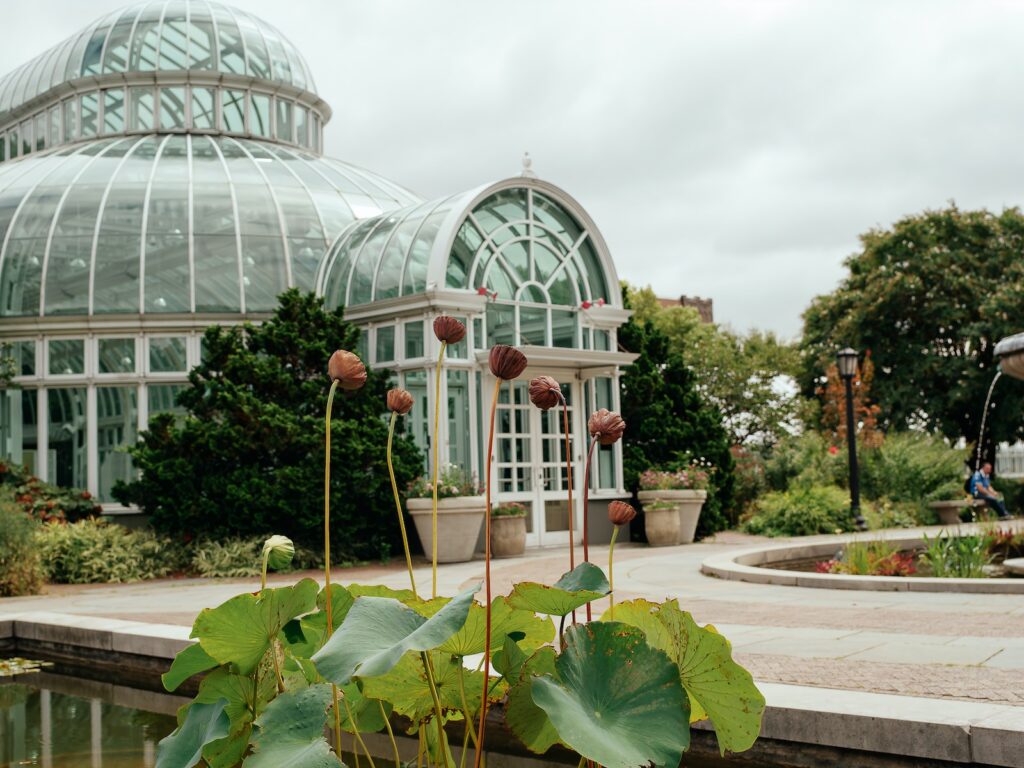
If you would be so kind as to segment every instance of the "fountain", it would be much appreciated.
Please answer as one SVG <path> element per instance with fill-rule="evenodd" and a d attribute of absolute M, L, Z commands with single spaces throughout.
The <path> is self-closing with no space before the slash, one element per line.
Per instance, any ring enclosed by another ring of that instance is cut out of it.
<path fill-rule="evenodd" d="M 1018 379 L 1024 379 L 1024 333 L 1020 333 L 1000 339 L 993 352 L 998 359 L 1001 372 Z"/>

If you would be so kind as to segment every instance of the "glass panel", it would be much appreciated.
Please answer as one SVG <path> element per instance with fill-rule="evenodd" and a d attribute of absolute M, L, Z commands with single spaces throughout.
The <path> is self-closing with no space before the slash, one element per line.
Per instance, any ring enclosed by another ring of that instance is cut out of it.
<path fill-rule="evenodd" d="M 181 3 L 171 3 L 165 12 L 162 24 L 162 29 L 159 60 L 159 68 L 163 70 L 184 70 L 188 68 L 186 11 L 185 4 Z"/>
<path fill-rule="evenodd" d="M 63 114 L 63 141 L 68 142 L 74 141 L 77 137 L 78 123 L 77 119 L 78 115 L 77 107 L 78 103 L 76 99 L 71 99 L 62 103 Z"/>
<path fill-rule="evenodd" d="M 79 99 L 80 131 L 81 137 L 91 137 L 96 135 L 97 129 L 97 121 L 99 105 L 97 93 L 82 94 Z"/>
<path fill-rule="evenodd" d="M 607 301 L 613 298 L 609 292 L 609 288 L 606 282 L 603 269 L 596 253 L 588 238 L 580 245 L 579 252 L 582 260 L 592 299 L 603 298 Z"/>
<path fill-rule="evenodd" d="M 16 316 L 38 314 L 41 282 L 42 264 L 46 246 L 45 237 L 20 240 L 10 240 L 7 245 L 0 282 L 0 302 L 2 302 L 3 314 Z"/>
<path fill-rule="evenodd" d="M 573 348 L 577 347 L 576 336 L 576 328 L 577 314 L 571 311 L 551 309 L 552 335 L 552 346 L 556 347 Z"/>
<path fill-rule="evenodd" d="M 49 354 L 48 372 L 52 375 L 71 375 L 84 373 L 84 339 L 62 339 L 60 340 L 49 340 L 48 344 Z"/>
<path fill-rule="evenodd" d="M 304 107 L 300 105 L 296 105 L 295 110 L 295 142 L 303 146 L 309 146 L 308 129 L 308 110 Z"/>
<path fill-rule="evenodd" d="M 84 314 L 88 312 L 89 267 L 91 259 L 92 241 L 91 237 L 53 237 L 51 244 L 46 276 L 45 314 Z M 95 216 L 95 211 L 91 211 L 91 216 Z"/>
<path fill-rule="evenodd" d="M 161 130 L 170 130 L 181 129 L 185 127 L 185 87 L 160 87 L 160 115 L 159 124 Z"/>
<path fill-rule="evenodd" d="M 449 370 L 447 374 L 448 400 L 447 407 L 449 447 L 449 462 L 467 469 L 471 466 L 470 447 L 470 411 L 469 378 L 468 372 L 464 370 Z"/>
<path fill-rule="evenodd" d="M 483 241 L 482 237 L 476 227 L 471 220 L 467 219 L 462 225 L 455 239 L 448 261 L 446 283 L 449 288 L 468 288 L 469 277 L 476 253 Z"/>
<path fill-rule="evenodd" d="M 530 406 L 525 382 L 511 382 L 506 386 L 501 386 L 499 393 L 499 403 L 496 415 L 496 449 L 495 453 L 498 478 L 498 490 L 503 493 L 526 492 L 532 490 L 532 474 L 530 432 Z"/>
<path fill-rule="evenodd" d="M 32 120 L 27 120 L 20 124 L 19 132 L 21 137 L 21 154 L 24 155 L 32 152 Z"/>
<path fill-rule="evenodd" d="M 37 390 L 0 390 L 0 449 L 5 457 L 15 463 L 26 467 L 30 473 L 35 474 L 37 466 L 38 433 L 37 428 Z"/>
<path fill-rule="evenodd" d="M 17 341 L 12 343 L 9 350 L 9 353 L 14 362 L 15 376 L 31 376 L 35 375 L 35 353 L 36 345 L 35 341 L 27 340 L 29 341 Z"/>
<path fill-rule="evenodd" d="M 392 362 L 395 358 L 394 354 L 395 338 L 395 326 L 385 326 L 376 328 L 376 353 L 375 362 L 379 363 L 384 362 Z"/>
<path fill-rule="evenodd" d="M 597 469 L 598 473 L 597 484 L 599 488 L 615 488 L 614 467 L 614 456 L 615 446 L 599 446 L 597 452 Z M 601 377 L 594 380 L 595 390 L 595 400 L 597 409 L 605 408 L 609 410 L 614 410 L 613 397 L 614 379 L 607 377 Z"/>
<path fill-rule="evenodd" d="M 429 457 L 431 453 L 431 447 L 429 425 L 429 416 L 430 412 L 428 395 L 427 376 L 426 371 L 409 371 L 404 374 L 404 388 L 412 395 L 414 403 L 412 410 L 405 418 L 406 426 L 414 441 L 424 454 L 424 471 L 428 468 Z"/>
<path fill-rule="evenodd" d="M 225 90 L 222 93 L 222 118 L 224 131 L 230 133 L 245 133 L 245 91 Z"/>
<path fill-rule="evenodd" d="M 196 273 L 196 312 L 240 312 L 240 298 L 237 241 L 234 235 L 195 235 L 194 246 Z"/>
<path fill-rule="evenodd" d="M 59 388 L 47 390 L 48 418 L 47 432 L 49 440 L 47 456 L 48 460 L 47 481 L 63 487 L 84 488 L 87 484 L 87 427 L 86 388 Z"/>
<path fill-rule="evenodd" d="M 145 312 L 190 312 L 190 289 L 187 234 L 188 228 L 188 190 L 185 184 L 162 180 L 185 172 L 185 137 L 177 137 L 167 144 L 159 160 L 150 196 L 145 246 Z"/>
<path fill-rule="evenodd" d="M 55 146 L 60 143 L 61 139 L 60 124 L 60 119 L 61 113 L 59 107 L 53 107 L 49 110 L 48 117 L 49 121 L 48 126 L 48 141 L 50 146 Z"/>
<path fill-rule="evenodd" d="M 535 346 L 549 346 L 547 338 L 547 331 L 548 311 L 543 308 L 520 306 L 519 311 L 519 344 L 527 344 Z"/>
<path fill-rule="evenodd" d="M 577 241 L 584 231 L 570 214 L 560 205 L 541 194 L 533 191 L 533 214 L 536 219 L 544 224 L 559 239 L 570 246 Z"/>
<path fill-rule="evenodd" d="M 515 345 L 515 325 L 514 308 L 508 305 L 495 303 L 488 303 L 486 311 L 487 333 L 487 346 L 492 346 L 496 344 L 502 344 Z"/>
<path fill-rule="evenodd" d="M 271 99 L 268 95 L 257 93 L 251 93 L 251 108 L 249 129 L 249 133 L 263 137 L 270 137 Z"/>
<path fill-rule="evenodd" d="M 101 501 L 113 501 L 111 491 L 117 481 L 129 482 L 135 478 L 131 457 L 124 448 L 135 444 L 138 438 L 138 392 L 136 386 L 120 386 L 116 387 L 100 386 L 96 388 L 97 408 L 97 445 L 98 455 L 99 497 Z"/>
<path fill-rule="evenodd" d="M 517 241 L 506 245 L 500 252 L 501 257 L 512 271 L 514 276 L 520 281 L 524 282 L 531 279 L 529 259 L 527 244 L 521 241 Z"/>
<path fill-rule="evenodd" d="M 149 369 L 150 373 L 187 372 L 186 341 L 185 337 L 150 337 L 149 342 Z"/>
<path fill-rule="evenodd" d="M 405 355 L 406 359 L 423 357 L 425 353 L 423 321 L 406 322 L 404 326 L 405 342 Z"/>
<path fill-rule="evenodd" d="M 35 151 L 40 151 L 44 149 L 46 145 L 47 132 L 46 113 L 40 113 L 34 117 L 34 129 Z"/>
<path fill-rule="evenodd" d="M 214 57 L 215 45 L 212 22 L 206 18 L 197 18 L 199 12 L 198 8 L 193 7 L 192 11 L 189 38 L 189 48 L 190 60 L 189 69 L 215 69 Z"/>
<path fill-rule="evenodd" d="M 130 129 L 148 131 L 154 129 L 154 90 L 150 87 L 138 87 L 130 89 L 131 115 Z"/>
<path fill-rule="evenodd" d="M 9 132 L 7 137 L 8 145 L 8 155 L 11 160 L 19 156 L 20 152 L 20 144 L 17 129 L 12 129 L 10 133 Z"/>
<path fill-rule="evenodd" d="M 109 89 L 104 91 L 103 132 L 106 134 L 123 132 L 125 127 L 124 102 L 124 89 Z"/>
<path fill-rule="evenodd" d="M 98 74 L 101 72 L 102 60 L 102 50 L 109 28 L 104 25 L 99 25 L 92 33 L 91 37 L 85 49 L 82 60 L 81 71 L 81 75 Z"/>
<path fill-rule="evenodd" d="M 215 90 L 211 88 L 203 88 L 193 86 L 191 90 L 192 94 L 192 127 L 196 129 L 212 129 L 216 128 L 215 115 Z"/>
<path fill-rule="evenodd" d="M 98 343 L 98 367 L 100 373 L 135 373 L 135 340 L 131 338 L 99 338 Z"/>
<path fill-rule="evenodd" d="M 243 236 L 242 241 L 245 298 L 247 311 L 272 311 L 278 304 L 277 298 L 287 287 L 284 249 L 281 237 Z"/>
<path fill-rule="evenodd" d="M 602 351 L 610 351 L 611 347 L 610 342 L 610 335 L 608 331 L 600 330 L 594 330 L 594 349 Z"/>
<path fill-rule="evenodd" d="M 216 6 L 212 6 L 215 20 L 217 25 L 220 50 L 219 56 L 221 68 L 229 72 L 239 74 L 245 74 L 245 53 L 238 28 L 233 18 L 226 9 Z"/>
<path fill-rule="evenodd" d="M 7 150 L 8 137 L 0 133 L 0 164 L 6 160 Z"/>
<path fill-rule="evenodd" d="M 176 405 L 176 396 L 187 388 L 187 384 L 177 383 L 168 384 L 147 384 L 147 393 L 148 411 L 150 420 L 156 413 L 169 412 L 184 417 L 187 412 L 184 407 Z"/>
<path fill-rule="evenodd" d="M 369 330 L 362 329 L 356 343 L 355 351 L 362 361 L 369 361 Z"/>
<path fill-rule="evenodd" d="M 163 10 L 163 5 L 150 5 L 140 17 L 131 40 L 128 69 L 132 71 L 152 71 L 156 70 L 157 53 L 160 37 L 160 29 L 159 20 Z"/>
<path fill-rule="evenodd" d="M 247 56 L 248 74 L 261 79 L 270 79 L 270 74 L 269 60 L 263 39 L 254 21 L 244 13 L 236 13 L 236 19 L 244 40 Z"/>
<path fill-rule="evenodd" d="M 294 142 L 293 131 L 293 107 L 292 103 L 278 98 L 276 101 L 276 115 L 275 134 L 278 139 L 283 141 L 290 142 Z"/>

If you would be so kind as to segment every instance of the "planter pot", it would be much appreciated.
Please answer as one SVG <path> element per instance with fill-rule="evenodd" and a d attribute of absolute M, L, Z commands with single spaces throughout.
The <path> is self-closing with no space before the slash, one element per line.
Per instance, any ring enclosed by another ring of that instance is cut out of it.
<path fill-rule="evenodd" d="M 707 490 L 678 489 L 672 490 L 640 491 L 638 495 L 639 500 L 646 507 L 655 501 L 670 502 L 676 507 L 679 520 L 679 536 L 676 543 L 683 544 L 693 543 L 701 509 L 707 497 Z"/>
<path fill-rule="evenodd" d="M 522 555 L 525 551 L 527 528 L 525 515 L 517 516 L 491 516 L 491 551 L 492 557 L 502 558 Z"/>
<path fill-rule="evenodd" d="M 639 497 L 644 507 L 645 532 L 649 545 L 654 547 L 665 546 L 671 546 L 677 544 L 680 536 L 680 514 L 676 505 L 654 510 L 650 508 L 656 500 L 664 500 L 654 494 L 661 492 L 640 492 Z"/>
<path fill-rule="evenodd" d="M 961 512 L 970 505 L 965 500 L 950 500 L 948 501 L 937 501 L 927 504 L 930 508 L 935 510 L 939 519 L 940 523 L 950 525 L 961 523 Z"/>
<path fill-rule="evenodd" d="M 467 562 L 473 558 L 486 512 L 486 502 L 483 496 L 438 499 L 438 546 L 437 559 L 439 563 Z M 428 559 L 432 559 L 432 498 L 409 498 L 407 502 L 407 508 L 414 521 L 419 538 Z"/>

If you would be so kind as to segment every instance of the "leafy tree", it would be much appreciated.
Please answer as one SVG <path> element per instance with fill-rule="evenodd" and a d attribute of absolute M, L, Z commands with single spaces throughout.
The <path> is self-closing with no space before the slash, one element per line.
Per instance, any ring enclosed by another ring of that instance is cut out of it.
<path fill-rule="evenodd" d="M 360 331 L 342 318 L 341 310 L 326 312 L 320 299 L 293 289 L 281 295 L 278 311 L 263 324 L 227 328 L 213 325 L 204 336 L 204 361 L 189 373 L 190 386 L 177 397 L 189 414 L 179 424 L 171 413 L 156 416 L 132 453 L 142 478 L 129 484 L 120 484 L 113 493 L 120 502 L 140 505 L 156 529 L 165 533 L 219 537 L 277 533 L 311 545 L 321 542 L 323 509 L 324 419 L 328 389 L 326 365 L 332 350 L 355 348 Z M 332 527 L 340 557 L 385 556 L 398 535 L 385 459 L 387 428 L 384 416 L 387 373 L 370 371 L 365 387 L 356 393 L 337 392 L 332 419 L 333 473 L 331 495 Z M 422 468 L 421 454 L 409 438 L 402 438 L 395 443 L 395 470 L 403 488 Z"/>
<path fill-rule="evenodd" d="M 628 490 L 636 492 L 640 473 L 649 468 L 675 469 L 702 458 L 714 466 L 708 498 L 699 520 L 698 535 L 704 536 L 729 526 L 726 511 L 732 511 L 734 487 L 733 464 L 729 436 L 722 422 L 722 415 L 715 407 L 706 403 L 697 389 L 694 374 L 685 364 L 681 355 L 673 350 L 669 339 L 649 322 L 642 323 L 633 318 L 619 330 L 619 342 L 626 350 L 639 354 L 639 358 L 624 370 L 622 378 L 622 415 L 627 424 L 623 449 L 625 482 Z"/>
<path fill-rule="evenodd" d="M 986 211 L 963 212 L 954 205 L 903 218 L 888 229 L 874 229 L 861 237 L 863 249 L 846 261 L 849 272 L 835 292 L 816 298 L 804 315 L 801 386 L 807 395 L 813 394 L 837 349 L 848 345 L 871 352 L 876 367 L 873 389 L 882 429 L 918 428 L 939 433 L 952 440 L 978 441 L 985 395 L 995 373 L 994 346 L 1000 338 L 1020 331 L 1024 310 L 1024 258 L 1024 218 L 1018 209 L 1008 209 L 998 216 Z M 983 455 L 992 459 L 996 443 L 1024 438 L 1024 388 L 1019 381 L 1003 379 L 996 389 L 995 404 L 988 417 Z"/>
<path fill-rule="evenodd" d="M 869 351 L 858 366 L 857 374 L 852 378 L 853 408 L 855 428 L 854 433 L 860 443 L 868 447 L 876 447 L 881 444 L 884 435 L 877 429 L 878 406 L 870 401 L 871 386 L 874 376 L 874 367 Z M 847 438 L 846 385 L 839 373 L 837 364 L 833 363 L 827 368 L 825 384 L 815 390 L 822 402 L 820 420 L 823 431 L 828 435 L 833 445 L 845 445 Z"/>
<path fill-rule="evenodd" d="M 638 322 L 650 322 L 668 338 L 672 351 L 680 354 L 695 374 L 697 386 L 702 395 L 720 410 L 734 444 L 754 448 L 768 447 L 790 431 L 799 420 L 797 416 L 800 400 L 792 379 L 799 369 L 799 356 L 794 345 L 782 342 L 772 334 L 755 331 L 740 335 L 716 325 L 703 322 L 694 308 L 680 306 L 662 307 L 651 288 L 632 289 L 627 287 L 628 297 Z"/>

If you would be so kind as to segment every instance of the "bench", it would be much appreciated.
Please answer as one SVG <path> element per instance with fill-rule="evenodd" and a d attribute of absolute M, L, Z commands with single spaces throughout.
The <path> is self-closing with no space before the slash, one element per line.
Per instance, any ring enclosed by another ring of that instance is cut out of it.
<path fill-rule="evenodd" d="M 969 509 L 973 512 L 979 508 L 987 506 L 983 500 L 965 496 L 960 499 L 952 500 L 929 502 L 928 507 L 935 510 L 938 516 L 939 520 L 942 524 L 957 524 L 961 522 L 961 515 L 963 510 Z"/>

